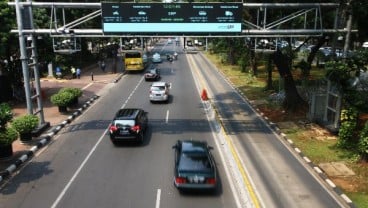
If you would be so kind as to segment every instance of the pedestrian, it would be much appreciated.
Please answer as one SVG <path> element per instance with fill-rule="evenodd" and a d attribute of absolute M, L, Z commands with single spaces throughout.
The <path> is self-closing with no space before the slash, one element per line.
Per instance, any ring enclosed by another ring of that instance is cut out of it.
<path fill-rule="evenodd" d="M 76 78 L 76 70 L 74 66 L 71 67 L 72 79 Z"/>
<path fill-rule="evenodd" d="M 56 71 L 55 75 L 56 73 L 56 78 L 59 79 L 62 77 L 61 69 L 58 65 L 56 68 Z"/>
<path fill-rule="evenodd" d="M 81 69 L 78 67 L 76 71 L 76 75 L 78 79 L 80 79 L 81 73 Z"/>
<path fill-rule="evenodd" d="M 104 60 L 102 60 L 101 64 L 101 68 L 104 73 L 105 71 L 106 65 Z"/>

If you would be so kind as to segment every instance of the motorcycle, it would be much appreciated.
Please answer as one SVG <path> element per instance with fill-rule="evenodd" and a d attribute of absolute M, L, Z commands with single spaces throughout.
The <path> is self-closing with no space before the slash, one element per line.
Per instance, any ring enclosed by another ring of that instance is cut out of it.
<path fill-rule="evenodd" d="M 167 60 L 171 62 L 173 61 L 173 56 L 169 54 L 167 54 Z"/>

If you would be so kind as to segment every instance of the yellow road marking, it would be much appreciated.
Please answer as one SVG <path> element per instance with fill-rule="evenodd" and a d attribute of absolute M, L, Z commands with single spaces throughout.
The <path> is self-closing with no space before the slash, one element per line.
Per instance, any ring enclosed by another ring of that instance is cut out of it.
<path fill-rule="evenodd" d="M 226 133 L 224 134 L 226 142 L 227 142 L 233 157 L 234 157 L 236 163 L 247 189 L 254 204 L 256 208 L 261 208 L 258 198 L 246 173 L 241 163 L 241 161 L 235 148 L 233 143 L 229 137 L 227 132 L 224 127 L 224 125 L 221 119 L 218 119 L 220 121 L 221 129 L 221 130 Z M 192 56 L 190 55 L 191 56 L 186 56 L 190 59 L 189 64 L 195 71 L 198 76 L 199 82 L 200 82 L 200 86 L 202 89 L 206 89 L 206 85 L 202 76 L 199 71 L 197 66 L 194 61 Z M 214 107 L 215 113 L 217 117 L 218 118 L 219 113 L 218 112 L 216 108 Z M 211 102 L 211 106 L 214 106 L 212 103 Z"/>

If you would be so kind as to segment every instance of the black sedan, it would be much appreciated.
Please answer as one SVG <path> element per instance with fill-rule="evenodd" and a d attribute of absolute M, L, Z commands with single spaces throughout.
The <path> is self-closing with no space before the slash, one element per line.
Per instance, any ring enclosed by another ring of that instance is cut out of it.
<path fill-rule="evenodd" d="M 215 162 L 212 155 L 210 151 L 213 147 L 208 146 L 207 142 L 203 141 L 185 140 L 179 140 L 173 147 L 175 150 L 175 159 L 174 180 L 174 184 L 179 190 L 196 189 L 215 190 L 217 186 L 217 178 L 216 167 Z"/>
<path fill-rule="evenodd" d="M 152 80 L 150 81 L 156 81 L 160 79 L 160 70 L 156 68 L 154 68 L 149 70 L 144 74 L 144 76 L 146 81 Z"/>

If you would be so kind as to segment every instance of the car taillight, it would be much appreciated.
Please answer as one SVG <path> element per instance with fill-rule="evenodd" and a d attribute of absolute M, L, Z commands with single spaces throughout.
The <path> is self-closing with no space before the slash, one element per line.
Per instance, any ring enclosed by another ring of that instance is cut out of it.
<path fill-rule="evenodd" d="M 178 184 L 182 184 L 186 183 L 186 178 L 182 177 L 176 177 L 175 179 L 175 183 Z"/>
<path fill-rule="evenodd" d="M 206 181 L 207 184 L 216 184 L 216 179 L 214 178 L 207 178 Z"/>
<path fill-rule="evenodd" d="M 110 126 L 109 130 L 113 132 L 118 130 L 118 128 L 114 125 L 110 125 Z"/>
<path fill-rule="evenodd" d="M 141 127 L 138 125 L 134 125 L 136 126 L 131 127 L 131 130 L 136 132 L 140 131 Z"/>

